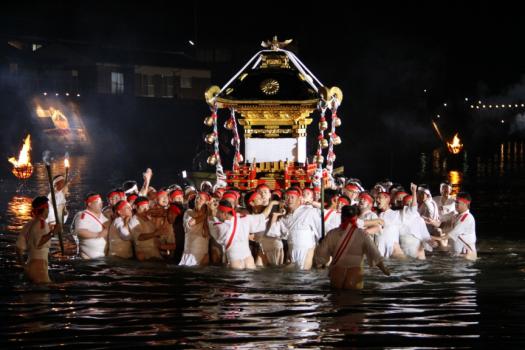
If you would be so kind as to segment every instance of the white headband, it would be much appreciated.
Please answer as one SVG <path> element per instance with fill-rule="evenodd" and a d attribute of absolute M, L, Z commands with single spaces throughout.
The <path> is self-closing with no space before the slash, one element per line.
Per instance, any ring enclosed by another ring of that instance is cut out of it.
<path fill-rule="evenodd" d="M 423 192 L 430 196 L 432 196 L 432 195 L 429 189 L 421 187 L 418 187 L 418 191 Z"/>
<path fill-rule="evenodd" d="M 442 191 L 445 186 L 449 188 L 450 189 L 452 189 L 452 186 L 449 184 L 445 183 L 441 183 L 440 186 L 440 191 Z"/>
<path fill-rule="evenodd" d="M 53 179 L 53 183 L 54 187 L 59 181 L 65 180 L 64 176 L 60 175 L 59 175 L 54 178 L 56 179 Z"/>
<path fill-rule="evenodd" d="M 138 188 L 136 184 L 132 186 L 132 187 L 125 191 L 125 194 L 138 193 Z"/>

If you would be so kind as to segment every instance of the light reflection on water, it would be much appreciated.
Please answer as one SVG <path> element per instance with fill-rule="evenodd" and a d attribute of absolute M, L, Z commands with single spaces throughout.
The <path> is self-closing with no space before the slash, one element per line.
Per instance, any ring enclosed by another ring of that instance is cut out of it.
<path fill-rule="evenodd" d="M 28 222 L 31 218 L 32 206 L 31 208 L 32 198 L 24 196 L 16 195 L 11 198 L 8 204 L 6 214 L 8 225 L 7 223 L 6 229 L 11 232 L 17 232 L 22 228 L 24 224 Z"/>
<path fill-rule="evenodd" d="M 115 344 L 154 345 L 177 344 L 195 348 L 216 348 L 229 347 L 244 348 L 340 346 L 394 347 L 415 344 L 419 346 L 461 346 L 482 344 L 474 342 L 488 332 L 499 332 L 489 320 L 497 314 L 483 314 L 483 306 L 479 302 L 479 285 L 482 278 L 485 284 L 497 281 L 498 277 L 482 271 L 497 261 L 490 255 L 474 264 L 437 255 L 428 261 L 407 263 L 391 261 L 392 277 L 384 277 L 376 270 L 367 270 L 366 290 L 358 293 L 330 291 L 325 270 L 308 273 L 291 273 L 279 269 L 251 272 L 233 272 L 214 267 L 195 270 L 153 263 L 142 265 L 135 262 L 68 262 L 71 272 L 62 275 L 53 266 L 53 277 L 59 281 L 54 286 L 29 288 L 22 282 L 14 282 L 13 291 L 4 302 L 10 310 L 20 310 L 10 315 L 9 339 L 19 338 L 22 344 L 30 344 L 39 340 L 54 344 L 51 337 L 60 335 L 61 342 L 67 344 L 78 342 L 107 347 L 96 339 L 101 336 Z M 520 296 L 510 293 L 508 303 L 518 302 Z M 31 332 L 31 338 L 24 338 L 25 332 Z"/>
<path fill-rule="evenodd" d="M 449 182 L 452 186 L 452 194 L 456 194 L 460 192 L 462 180 L 462 173 L 458 171 L 452 170 L 451 169 L 448 173 L 448 180 Z"/>
<path fill-rule="evenodd" d="M 517 171 L 519 172 L 525 170 L 525 165 L 523 155 L 524 141 L 509 141 L 509 142 L 498 144 L 497 151 L 490 155 L 477 155 L 472 163 L 469 158 L 467 150 L 457 155 L 453 155 L 445 151 L 441 148 L 434 149 L 431 154 L 421 153 L 419 157 L 419 175 L 422 181 L 428 181 L 437 184 L 444 179 L 448 179 L 453 185 L 457 185 L 453 192 L 458 192 L 464 180 L 465 176 L 484 180 L 495 177 L 501 179 Z M 430 163 L 427 157 L 431 157 Z M 473 171 L 469 168 L 473 166 Z"/>
<path fill-rule="evenodd" d="M 6 202 L 6 207 L 5 211 L 6 215 L 5 226 L 7 232 L 17 232 L 31 217 L 31 202 L 34 197 L 38 195 L 47 195 L 49 192 L 49 182 L 46 169 L 43 163 L 36 163 L 34 166 L 34 172 L 32 178 L 23 181 L 19 181 L 10 176 L 2 183 L 2 190 L 1 195 L 3 199 L 6 196 L 12 196 Z M 84 196 L 88 192 L 94 177 L 98 176 L 90 169 L 91 158 L 89 155 L 71 156 L 70 161 L 71 166 L 69 174 L 70 184 L 71 182 L 68 198 L 70 208 L 74 212 L 81 209 Z M 60 175 L 65 175 L 65 170 L 62 158 L 56 158 L 51 163 L 51 168 L 52 176 Z M 12 188 L 17 188 L 16 192 L 13 194 Z"/>
<path fill-rule="evenodd" d="M 433 262 L 390 263 L 394 274 L 389 279 L 374 270 L 367 270 L 366 289 L 361 293 L 329 291 L 326 271 L 316 271 L 309 273 L 291 273 L 279 269 L 251 272 L 233 272 L 214 267 L 194 270 L 151 263 L 143 265 L 133 262 L 123 262 L 116 266 L 101 262 L 69 262 L 74 272 L 59 277 L 54 269 L 54 276 L 60 282 L 50 287 L 29 288 L 22 282 L 15 282 L 12 294 L 4 301 L 11 310 L 23 309 L 10 316 L 9 339 L 17 337 L 27 345 L 42 339 L 48 342 L 52 336 L 60 334 L 61 343 L 70 344 L 77 342 L 95 344 L 98 336 L 117 344 L 148 344 L 152 345 L 179 344 L 195 348 L 219 348 L 226 346 L 245 348 L 280 346 L 284 347 L 339 346 L 352 343 L 363 346 L 394 346 L 415 340 L 422 345 L 448 341 L 450 346 L 463 344 L 462 340 L 480 336 L 479 323 L 480 313 L 475 285 L 480 273 L 476 265 L 437 256 Z M 24 338 L 25 332 L 31 332 L 31 340 Z M 104 271 L 103 275 L 95 272 Z"/>

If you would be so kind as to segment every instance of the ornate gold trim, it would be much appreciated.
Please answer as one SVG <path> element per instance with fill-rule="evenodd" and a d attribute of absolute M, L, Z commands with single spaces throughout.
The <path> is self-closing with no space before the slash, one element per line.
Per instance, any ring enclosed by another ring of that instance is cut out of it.
<path fill-rule="evenodd" d="M 213 105 L 213 99 L 217 96 L 220 91 L 220 87 L 215 85 L 213 85 L 206 90 L 204 94 L 206 102 L 210 105 Z"/>
<path fill-rule="evenodd" d="M 262 81 L 259 87 L 262 92 L 267 95 L 273 95 L 277 94 L 280 88 L 280 85 L 278 81 L 274 79 L 270 78 L 263 81 Z"/>
<path fill-rule="evenodd" d="M 289 59 L 288 56 L 284 55 L 272 54 L 262 54 L 261 57 L 261 64 L 259 68 L 261 69 L 274 68 L 286 69 L 290 69 Z"/>
<path fill-rule="evenodd" d="M 312 108 L 316 108 L 317 104 L 320 99 L 314 99 L 298 101 L 289 100 L 291 101 L 269 100 L 231 100 L 225 99 L 221 97 L 217 97 L 217 102 L 222 103 L 229 106 L 252 106 L 254 107 L 262 105 L 269 106 L 295 105 L 300 106 L 311 106 Z"/>
<path fill-rule="evenodd" d="M 274 36 L 270 42 L 270 40 L 262 41 L 261 46 L 265 48 L 269 48 L 274 51 L 278 51 L 278 50 L 283 48 L 290 44 L 292 41 L 292 39 L 288 39 L 282 42 L 278 40 L 277 36 Z"/>
<path fill-rule="evenodd" d="M 340 104 L 342 102 L 343 98 L 343 94 L 340 88 L 336 87 L 329 88 L 324 86 L 318 89 L 321 96 L 321 98 L 325 101 L 330 101 L 334 95 L 335 96 L 336 96 Z"/>
<path fill-rule="evenodd" d="M 289 138 L 293 138 L 306 137 L 306 131 L 302 132 L 298 132 L 294 130 L 288 129 L 270 129 L 268 130 L 246 130 L 244 135 L 245 139 L 252 138 L 282 138 L 280 137 Z"/>
<path fill-rule="evenodd" d="M 247 106 L 245 105 L 237 107 L 237 110 L 244 119 L 244 124 L 241 118 L 239 122 L 243 125 L 283 125 L 304 124 L 308 125 L 311 121 L 300 122 L 305 119 L 312 113 L 314 109 L 303 106 L 290 105 L 258 106 L 251 105 Z"/>

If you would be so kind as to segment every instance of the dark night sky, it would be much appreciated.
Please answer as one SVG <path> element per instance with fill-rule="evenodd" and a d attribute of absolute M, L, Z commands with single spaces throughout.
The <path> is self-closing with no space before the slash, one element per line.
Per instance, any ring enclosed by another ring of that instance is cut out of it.
<path fill-rule="evenodd" d="M 248 4 L 196 1 L 183 4 L 171 1 L 151 1 L 137 5 L 118 1 L 73 4 L 59 1 L 48 3 L 19 3 L 10 5 L 2 11 L 0 33 L 84 41 L 121 46 L 175 50 L 184 49 L 189 38 L 201 43 L 234 46 L 239 43 L 253 45 L 253 51 L 257 50 L 259 41 L 275 34 L 295 39 L 305 60 L 333 61 L 340 66 L 374 58 L 378 53 L 382 57 L 392 56 L 392 64 L 402 61 L 410 61 L 416 64 L 430 65 L 440 71 L 439 77 L 456 88 L 473 89 L 483 82 L 496 90 L 518 79 L 524 69 L 522 39 L 524 15 L 510 1 L 506 4 L 500 1 L 455 1 L 401 2 L 394 4 L 375 2 L 350 2 L 343 11 L 340 4 L 330 7 L 318 1 L 306 1 L 294 4 L 272 1 Z"/>

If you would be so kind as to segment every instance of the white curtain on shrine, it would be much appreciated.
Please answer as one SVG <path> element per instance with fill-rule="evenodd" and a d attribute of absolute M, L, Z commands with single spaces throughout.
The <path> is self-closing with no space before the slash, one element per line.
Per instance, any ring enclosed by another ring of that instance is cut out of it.
<path fill-rule="evenodd" d="M 245 138 L 245 161 L 252 164 L 254 157 L 257 162 L 267 162 L 284 161 L 288 160 L 294 162 L 298 162 L 302 163 L 306 162 L 306 137 L 301 137 L 297 138 Z"/>

